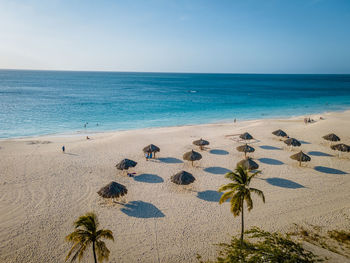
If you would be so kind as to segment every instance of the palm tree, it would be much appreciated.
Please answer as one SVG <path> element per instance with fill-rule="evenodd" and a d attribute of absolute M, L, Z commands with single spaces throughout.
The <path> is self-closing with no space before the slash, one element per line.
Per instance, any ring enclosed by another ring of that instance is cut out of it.
<path fill-rule="evenodd" d="M 227 190 L 221 197 L 219 201 L 220 204 L 224 203 L 226 200 L 230 199 L 231 205 L 231 211 L 235 217 L 241 215 L 241 245 L 243 244 L 244 226 L 244 200 L 246 201 L 247 207 L 249 212 L 253 207 L 253 202 L 251 198 L 251 193 L 255 193 L 262 198 L 263 202 L 265 202 L 265 198 L 263 192 L 255 188 L 249 187 L 251 180 L 261 172 L 257 170 L 255 173 L 251 173 L 247 170 L 242 167 L 243 166 L 238 166 L 234 172 L 230 172 L 225 175 L 225 177 L 230 179 L 234 182 L 226 185 L 221 186 L 218 191 L 223 192 Z"/>
<path fill-rule="evenodd" d="M 106 229 L 97 230 L 99 225 L 97 217 L 94 213 L 90 212 L 82 216 L 77 219 L 74 224 L 76 230 L 70 234 L 66 236 L 66 241 L 73 243 L 73 245 L 66 257 L 65 262 L 69 259 L 72 254 L 74 254 L 71 259 L 71 262 L 75 261 L 78 257 L 79 261 L 81 260 L 87 247 L 92 244 L 93 253 L 94 257 L 94 262 L 97 263 L 96 254 L 97 253 L 99 263 L 104 260 L 108 261 L 109 256 L 110 252 L 106 246 L 105 242 L 104 242 L 99 239 L 103 238 L 115 241 L 111 230 L 104 230 Z"/>

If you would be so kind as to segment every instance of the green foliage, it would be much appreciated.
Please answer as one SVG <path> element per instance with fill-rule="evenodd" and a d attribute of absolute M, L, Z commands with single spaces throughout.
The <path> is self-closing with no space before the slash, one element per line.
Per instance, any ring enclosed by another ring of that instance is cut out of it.
<path fill-rule="evenodd" d="M 255 188 L 250 187 L 251 180 L 257 176 L 261 171 L 254 172 L 256 173 L 251 173 L 247 170 L 242 167 L 243 166 L 238 166 L 234 172 L 230 172 L 225 175 L 225 177 L 232 180 L 233 182 L 226 185 L 221 186 L 218 190 L 220 192 L 225 192 L 221 197 L 218 204 L 221 204 L 230 199 L 231 207 L 231 211 L 235 217 L 241 214 L 242 220 L 241 225 L 242 223 L 241 238 L 241 242 L 243 242 L 244 228 L 244 200 L 246 203 L 249 212 L 253 207 L 253 202 L 251 196 L 252 192 L 256 194 L 265 202 L 265 197 L 262 191 Z"/>
<path fill-rule="evenodd" d="M 95 262 L 96 262 L 96 252 L 98 261 L 101 262 L 104 260 L 108 261 L 109 256 L 110 252 L 103 241 L 99 240 L 103 238 L 115 241 L 111 230 L 98 230 L 99 223 L 96 215 L 90 212 L 78 218 L 74 223 L 75 228 L 76 230 L 70 234 L 66 236 L 66 241 L 72 243 L 72 247 L 68 253 L 65 262 L 71 257 L 71 263 L 77 259 L 80 261 L 83 257 L 86 250 L 88 246 L 92 245 Z"/>
<path fill-rule="evenodd" d="M 330 237 L 341 243 L 349 243 L 350 245 L 350 232 L 342 231 L 332 230 L 334 231 L 329 231 L 328 233 Z"/>
<path fill-rule="evenodd" d="M 244 262 L 247 263 L 263 263 L 267 262 L 276 263 L 282 262 L 287 263 L 310 263 L 324 261 L 305 249 L 300 244 L 295 242 L 288 237 L 278 233 L 273 233 L 267 232 L 255 227 L 245 232 L 246 236 L 249 240 L 245 240 L 242 246 L 240 239 L 233 237 L 229 244 L 222 243 L 218 245 L 220 247 L 218 259 L 213 262 L 222 263 Z M 204 263 L 198 255 L 199 262 Z"/>
<path fill-rule="evenodd" d="M 234 172 L 226 173 L 225 177 L 232 180 L 233 182 L 226 185 L 221 186 L 218 191 L 221 192 L 227 191 L 221 197 L 219 203 L 222 204 L 227 200 L 231 200 L 231 211 L 235 217 L 239 215 L 243 208 L 243 202 L 245 199 L 247 206 L 249 212 L 253 207 L 253 203 L 251 197 L 251 193 L 254 193 L 261 197 L 265 203 L 265 198 L 263 192 L 257 189 L 249 187 L 251 180 L 258 175 L 260 171 L 254 172 L 256 173 L 251 173 L 247 170 L 240 166 L 238 166 Z"/>

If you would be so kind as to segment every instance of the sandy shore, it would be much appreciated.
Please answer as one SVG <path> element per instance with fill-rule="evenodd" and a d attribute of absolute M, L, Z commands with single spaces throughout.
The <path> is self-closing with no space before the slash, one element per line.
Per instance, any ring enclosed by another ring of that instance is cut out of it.
<path fill-rule="evenodd" d="M 229 210 L 229 204 L 218 205 L 219 195 L 216 191 L 219 186 L 228 182 L 223 175 L 229 170 L 244 156 L 235 149 L 241 143 L 226 135 L 250 132 L 257 140 L 251 144 L 257 150 L 251 155 L 259 163 L 262 174 L 252 185 L 264 191 L 266 198 L 265 204 L 255 197 L 254 209 L 246 215 L 246 226 L 258 226 L 268 230 L 288 231 L 295 223 L 305 226 L 316 225 L 327 229 L 350 229 L 350 155 L 344 154 L 341 159 L 329 148 L 329 144 L 320 137 L 334 131 L 345 143 L 350 144 L 350 111 L 324 114 L 325 120 L 318 120 L 320 115 L 315 115 L 316 123 L 305 125 L 302 117 L 282 120 L 261 120 L 231 123 L 149 129 L 97 134 L 86 140 L 84 136 L 58 137 L 42 137 L 0 141 L 0 262 L 62 262 L 70 246 L 64 242 L 64 237 L 73 230 L 72 223 L 79 216 L 89 211 L 96 211 L 102 227 L 112 229 L 116 241 L 107 244 L 111 251 L 110 262 L 196 262 L 196 252 L 207 258 L 215 256 L 215 248 L 212 244 L 230 240 L 230 235 L 240 233 L 240 219 L 233 217 Z M 304 142 L 300 148 L 311 156 L 312 160 L 306 167 L 300 167 L 288 157 L 299 150 L 290 151 L 271 132 L 279 128 L 284 130 L 291 136 Z M 101 199 L 96 192 L 112 180 L 123 184 L 128 188 L 127 205 L 111 204 Z M 209 149 L 202 152 L 203 158 L 195 168 L 181 160 L 183 153 L 194 148 L 191 142 L 202 137 L 210 141 Z M 135 179 L 121 175 L 113 166 L 124 157 L 138 161 Z M 192 186 L 182 187 L 170 183 L 170 176 L 183 169 L 193 174 L 197 180 Z M 146 162 L 141 149 L 152 142 L 161 148 L 158 160 Z M 315 252 L 330 256 L 330 262 L 347 262 L 343 257 L 316 248 Z M 66 155 L 61 152 L 61 145 L 66 145 Z M 85 262 L 93 262 L 90 254 Z"/>

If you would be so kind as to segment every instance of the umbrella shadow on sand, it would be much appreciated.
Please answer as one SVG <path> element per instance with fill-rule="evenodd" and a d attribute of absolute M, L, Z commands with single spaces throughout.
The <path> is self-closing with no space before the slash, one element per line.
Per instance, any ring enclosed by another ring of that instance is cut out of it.
<path fill-rule="evenodd" d="M 213 174 L 225 174 L 229 172 L 231 172 L 231 171 L 223 167 L 208 167 L 204 169 L 202 169 L 206 172 Z"/>
<path fill-rule="evenodd" d="M 171 157 L 164 157 L 162 158 L 158 158 L 158 161 L 165 163 L 175 163 L 173 164 L 179 163 L 183 163 L 183 161 L 179 159 Z"/>
<path fill-rule="evenodd" d="M 205 190 L 207 191 L 197 192 L 197 197 L 202 200 L 210 202 L 219 202 L 220 199 L 223 193 L 218 192 L 213 190 Z"/>
<path fill-rule="evenodd" d="M 141 174 L 137 176 L 134 176 L 133 179 L 138 182 L 151 183 L 160 183 L 164 182 L 163 178 L 155 174 Z"/>
<path fill-rule="evenodd" d="M 333 155 L 326 153 L 318 151 L 311 151 L 307 153 L 312 156 L 325 157 L 332 157 Z"/>
<path fill-rule="evenodd" d="M 276 159 L 268 158 L 259 158 L 261 159 L 257 159 L 262 163 L 272 165 L 281 165 L 285 164 L 283 162 Z"/>
<path fill-rule="evenodd" d="M 160 210 L 155 206 L 153 204 L 142 201 L 133 201 L 124 205 L 124 207 L 120 209 L 120 211 L 127 215 L 132 217 L 143 218 L 158 218 L 165 217 L 161 210 Z"/>
<path fill-rule="evenodd" d="M 258 146 L 262 149 L 267 150 L 281 150 L 283 149 L 278 147 L 267 145 Z"/>
<path fill-rule="evenodd" d="M 304 186 L 300 184 L 290 180 L 281 178 L 273 177 L 271 178 L 263 179 L 261 180 L 265 180 L 268 183 L 274 186 L 278 186 L 279 187 L 292 189 L 305 188 Z"/>
<path fill-rule="evenodd" d="M 209 153 L 217 155 L 228 155 L 229 153 L 228 151 L 217 149 L 213 149 L 209 151 Z"/>
<path fill-rule="evenodd" d="M 315 166 L 314 169 L 315 170 L 322 173 L 331 174 L 348 174 L 348 173 L 341 170 L 336 169 L 328 167 L 322 166 Z"/>

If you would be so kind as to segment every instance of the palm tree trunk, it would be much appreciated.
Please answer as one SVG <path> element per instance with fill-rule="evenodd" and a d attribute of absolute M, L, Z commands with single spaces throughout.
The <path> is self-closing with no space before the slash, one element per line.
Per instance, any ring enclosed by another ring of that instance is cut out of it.
<path fill-rule="evenodd" d="M 97 263 L 97 261 L 95 249 L 95 242 L 93 242 L 93 252 L 94 258 L 94 262 Z"/>
<path fill-rule="evenodd" d="M 242 205 L 241 220 L 241 246 L 243 246 L 243 242 L 244 228 L 244 203 L 242 199 Z"/>

